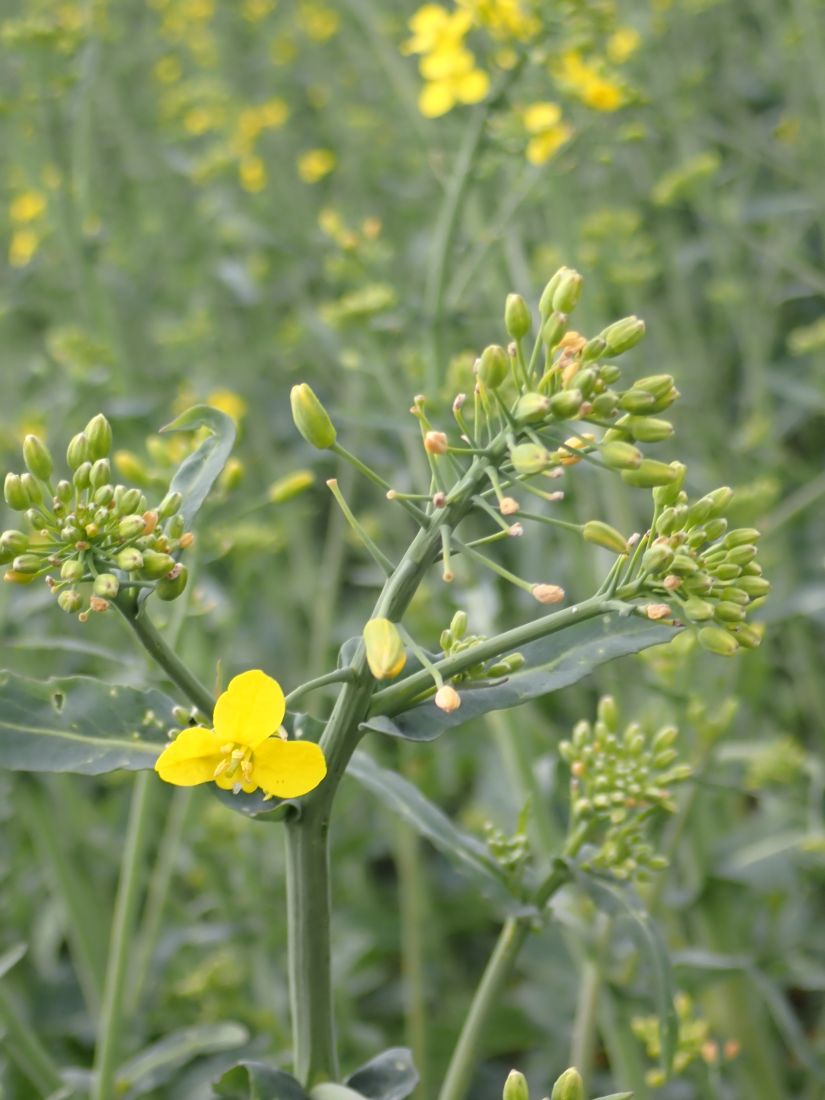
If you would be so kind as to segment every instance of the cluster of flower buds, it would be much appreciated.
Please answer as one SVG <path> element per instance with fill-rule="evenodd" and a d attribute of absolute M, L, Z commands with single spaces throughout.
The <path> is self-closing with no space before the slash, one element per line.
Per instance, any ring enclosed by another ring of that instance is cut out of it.
<path fill-rule="evenodd" d="M 762 627 L 747 622 L 748 612 L 760 606 L 771 588 L 757 559 L 759 531 L 753 528 L 729 529 L 724 515 L 732 500 L 733 490 L 723 486 L 690 504 L 681 486 L 683 473 L 672 485 L 655 491 L 656 515 L 650 541 L 641 560 L 641 573 L 646 591 L 668 603 L 655 604 L 647 609 L 651 618 L 667 617 L 675 607 L 677 616 L 698 626 L 698 640 L 704 648 L 721 655 L 733 655 L 740 647 L 755 648 L 761 643 Z"/>
<path fill-rule="evenodd" d="M 664 869 L 668 861 L 655 851 L 647 834 L 648 823 L 656 811 L 674 812 L 671 787 L 691 776 L 691 766 L 678 762 L 676 748 L 677 730 L 671 726 L 664 727 L 650 736 L 634 721 L 620 734 L 616 704 L 612 697 L 604 696 L 599 703 L 596 723 L 581 721 L 575 726 L 571 739 L 559 744 L 560 754 L 571 768 L 571 804 L 573 823 L 587 827 L 587 838 L 596 848 L 584 864 L 590 869 L 608 871 L 617 878 L 643 880 L 652 872 Z"/>
<path fill-rule="evenodd" d="M 194 534 L 185 530 L 181 493 L 169 491 L 158 506 L 150 509 L 142 490 L 112 483 L 109 455 L 113 433 L 106 417 L 98 413 L 69 444 L 66 457 L 72 479 L 54 482 L 54 461 L 45 444 L 32 434 L 23 441 L 24 474 L 10 473 L 5 477 L 4 494 L 8 507 L 23 514 L 27 530 L 7 530 L 0 537 L 0 561 L 9 567 L 4 578 L 8 583 L 29 584 L 43 576 L 63 610 L 85 621 L 90 611 L 106 611 L 123 588 L 152 588 L 161 599 L 173 600 L 183 592 L 187 582 L 187 570 L 176 557 L 194 543 Z"/>
<path fill-rule="evenodd" d="M 466 651 L 486 640 L 485 636 L 467 634 L 468 622 L 466 612 L 459 610 L 454 614 L 449 627 L 442 631 L 440 638 L 440 644 L 445 657 L 453 656 Z M 466 669 L 452 678 L 454 682 L 496 679 L 500 677 L 507 677 L 522 667 L 525 658 L 519 653 L 514 653 L 491 661 L 481 662 Z"/>
<path fill-rule="evenodd" d="M 586 1100 L 586 1096 L 583 1079 L 577 1069 L 570 1067 L 558 1077 L 553 1087 L 550 1100 Z M 518 1071 L 512 1070 L 506 1079 L 503 1090 L 503 1100 L 530 1100 L 527 1079 Z M 621 1093 L 609 1098 L 601 1098 L 601 1100 L 632 1100 L 632 1093 Z"/>
<path fill-rule="evenodd" d="M 530 855 L 529 843 L 525 829 L 526 821 L 520 821 L 515 834 L 509 835 L 490 822 L 485 823 L 484 830 L 486 844 L 492 856 L 502 869 L 514 880 L 519 881 Z"/>
<path fill-rule="evenodd" d="M 674 999 L 678 1023 L 678 1038 L 673 1060 L 673 1076 L 680 1076 L 694 1063 L 718 1064 L 721 1060 L 730 1061 L 739 1054 L 739 1044 L 732 1040 L 721 1044 L 712 1038 L 709 1020 L 695 1013 L 693 1000 L 687 993 L 679 992 Z M 634 1032 L 644 1045 L 649 1058 L 660 1062 L 662 1054 L 661 1022 L 658 1016 L 634 1018 L 631 1024 Z M 663 1071 L 659 1067 L 648 1070 L 645 1081 L 652 1087 L 661 1087 L 666 1081 Z"/>

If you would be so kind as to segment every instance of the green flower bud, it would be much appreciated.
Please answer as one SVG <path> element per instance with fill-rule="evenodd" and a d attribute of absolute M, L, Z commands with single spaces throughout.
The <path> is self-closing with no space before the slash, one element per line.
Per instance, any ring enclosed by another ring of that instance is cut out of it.
<path fill-rule="evenodd" d="M 633 384 L 632 388 L 650 393 L 656 398 L 660 399 L 669 393 L 674 384 L 673 376 L 666 374 L 657 374 L 638 379 Z"/>
<path fill-rule="evenodd" d="M 141 499 L 141 491 L 137 488 L 132 488 L 123 491 L 119 496 L 116 491 L 115 498 L 117 505 L 117 511 L 121 516 L 125 516 L 137 513 L 140 507 Z"/>
<path fill-rule="evenodd" d="M 167 532 L 170 538 L 175 539 L 180 538 L 184 532 L 185 528 L 185 520 L 182 514 L 178 513 L 170 519 L 166 527 Z"/>
<path fill-rule="evenodd" d="M 79 610 L 82 604 L 82 597 L 75 589 L 61 591 L 57 598 L 58 605 L 65 613 L 73 613 Z"/>
<path fill-rule="evenodd" d="M 516 404 L 513 415 L 516 421 L 520 423 L 530 423 L 542 420 L 547 416 L 551 406 L 551 400 L 542 394 L 529 392 L 522 395 Z"/>
<path fill-rule="evenodd" d="M 623 555 L 628 553 L 628 547 L 627 540 L 614 528 L 606 523 L 596 520 L 591 520 L 584 524 L 582 531 L 583 538 L 587 541 L 603 547 L 617 554 Z"/>
<path fill-rule="evenodd" d="M 612 357 L 620 355 L 633 347 L 643 339 L 645 332 L 645 323 L 636 316 L 629 316 L 618 321 L 609 326 L 601 334 L 601 338 L 605 341 L 607 354 Z"/>
<path fill-rule="evenodd" d="M 529 1100 L 529 1091 L 527 1081 L 523 1074 L 516 1070 L 511 1070 L 505 1082 L 502 1096 L 502 1100 Z"/>
<path fill-rule="evenodd" d="M 368 621 L 364 627 L 363 634 L 367 659 L 371 673 L 378 680 L 392 679 L 400 673 L 406 662 L 406 654 L 403 641 L 396 625 L 386 618 L 376 618 Z"/>
<path fill-rule="evenodd" d="M 741 567 L 729 562 L 725 562 L 715 566 L 710 570 L 715 578 L 721 581 L 728 582 L 738 579 L 741 575 L 742 571 Z"/>
<path fill-rule="evenodd" d="M 684 612 L 691 621 L 707 621 L 714 617 L 714 608 L 712 604 L 697 597 L 690 597 L 684 604 Z"/>
<path fill-rule="evenodd" d="M 183 495 L 178 491 L 171 491 L 165 496 L 158 509 L 158 513 L 159 519 L 164 520 L 173 516 L 179 511 L 183 501 Z"/>
<path fill-rule="evenodd" d="M 135 514 L 131 514 L 122 517 L 118 524 L 118 533 L 121 538 L 126 539 L 133 538 L 144 532 L 145 527 L 145 521 L 142 515 Z"/>
<path fill-rule="evenodd" d="M 720 601 L 717 605 L 715 611 L 716 618 L 722 622 L 727 623 L 737 623 L 743 621 L 746 616 L 746 612 L 744 608 L 733 602 L 727 601 Z"/>
<path fill-rule="evenodd" d="M 290 397 L 293 420 L 298 430 L 305 440 L 317 449 L 323 450 L 332 448 L 336 441 L 336 431 L 328 414 L 309 385 L 304 383 L 292 387 Z"/>
<path fill-rule="evenodd" d="M 37 479 L 46 480 L 50 477 L 53 470 L 53 460 L 47 447 L 37 436 L 30 434 L 25 437 L 23 444 L 23 456 L 26 467 Z"/>
<path fill-rule="evenodd" d="M 119 582 L 116 576 L 110 573 L 102 573 L 97 576 L 94 581 L 93 588 L 94 594 L 106 599 L 113 599 L 117 596 L 119 589 Z"/>
<path fill-rule="evenodd" d="M 618 406 L 622 409 L 632 414 L 638 414 L 643 415 L 647 413 L 653 412 L 658 400 L 651 394 L 639 389 L 630 389 L 620 395 L 618 401 Z"/>
<path fill-rule="evenodd" d="M 143 555 L 137 548 L 131 547 L 127 547 L 120 551 L 116 559 L 119 568 L 126 572 L 134 572 L 142 569 L 144 562 Z"/>
<path fill-rule="evenodd" d="M 751 598 L 757 598 L 765 596 L 769 593 L 771 586 L 770 582 L 762 576 L 740 576 L 737 580 L 737 588 L 744 592 Z"/>
<path fill-rule="evenodd" d="M 466 633 L 468 622 L 468 617 L 466 611 L 459 610 L 455 612 L 450 624 L 449 632 L 453 639 L 457 641 L 461 640 Z"/>
<path fill-rule="evenodd" d="M 7 504 L 16 511 L 24 511 L 29 505 L 29 498 L 20 480 L 20 474 L 7 474 L 3 483 L 3 495 Z"/>
<path fill-rule="evenodd" d="M 636 469 L 625 469 L 621 471 L 621 477 L 628 484 L 635 487 L 650 488 L 671 484 L 678 478 L 678 471 L 671 465 L 645 458 Z"/>
<path fill-rule="evenodd" d="M 585 345 L 581 352 L 581 360 L 584 362 L 590 362 L 599 358 L 606 352 L 607 348 L 606 342 L 601 336 L 590 339 Z"/>
<path fill-rule="evenodd" d="M 710 652 L 723 656 L 732 656 L 738 651 L 739 644 L 734 636 L 727 630 L 722 627 L 710 626 L 699 630 L 697 635 L 699 643 L 702 647 Z"/>
<path fill-rule="evenodd" d="M 69 481 L 62 479 L 57 484 L 55 490 L 55 494 L 58 500 L 64 504 L 68 504 L 72 500 L 73 490 L 71 483 Z"/>
<path fill-rule="evenodd" d="M 155 551 L 147 548 L 143 553 L 143 564 L 142 573 L 150 579 L 154 579 L 162 577 L 169 573 L 176 565 L 175 560 L 168 554 Z"/>
<path fill-rule="evenodd" d="M 727 555 L 727 560 L 732 563 L 741 566 L 746 564 L 753 560 L 757 555 L 758 551 L 756 546 L 752 545 L 739 545 L 732 548 Z"/>
<path fill-rule="evenodd" d="M 541 339 L 548 349 L 553 349 L 558 344 L 567 328 L 568 318 L 566 314 L 553 311 L 547 318 L 542 327 L 541 334 Z"/>
<path fill-rule="evenodd" d="M 592 412 L 594 416 L 603 419 L 612 416 L 618 405 L 618 395 L 612 391 L 607 391 L 594 397 L 592 403 Z"/>
<path fill-rule="evenodd" d="M 83 490 L 89 487 L 90 481 L 90 476 L 92 467 L 90 461 L 84 461 L 76 469 L 73 476 L 73 482 L 76 489 Z"/>
<path fill-rule="evenodd" d="M 523 297 L 515 293 L 511 293 L 506 298 L 504 319 L 506 330 L 511 339 L 518 341 L 522 339 L 529 333 L 532 322 L 530 311 Z"/>
<path fill-rule="evenodd" d="M 763 639 L 764 632 L 764 628 L 763 624 L 743 624 L 736 628 L 735 638 L 742 647 L 749 649 L 755 649 L 759 647 Z"/>
<path fill-rule="evenodd" d="M 538 473 L 545 469 L 551 460 L 549 452 L 543 447 L 530 443 L 523 443 L 510 448 L 510 457 L 515 471 L 519 474 L 530 475 Z"/>
<path fill-rule="evenodd" d="M 586 1100 L 583 1081 L 581 1076 L 575 1068 L 569 1068 L 555 1081 L 550 1100 Z"/>
<path fill-rule="evenodd" d="M 730 531 L 726 536 L 724 540 L 724 545 L 732 549 L 746 544 L 750 544 L 758 541 L 761 537 L 761 533 L 758 529 L 752 528 L 741 528 Z"/>
<path fill-rule="evenodd" d="M 544 321 L 553 310 L 552 302 L 561 280 L 566 272 L 570 270 L 566 267 L 561 267 L 552 277 L 546 285 L 539 300 L 539 309 L 541 320 Z"/>
<path fill-rule="evenodd" d="M 641 465 L 644 457 L 641 451 L 633 445 L 619 440 L 615 440 L 603 444 L 600 452 L 603 461 L 609 468 L 629 470 L 637 470 Z"/>
<path fill-rule="evenodd" d="M 66 457 L 69 468 L 74 471 L 83 463 L 89 459 L 90 453 L 88 440 L 85 434 L 81 432 L 74 436 L 68 445 Z"/>
<path fill-rule="evenodd" d="M 85 569 L 82 563 L 75 559 L 69 559 L 62 564 L 60 572 L 61 579 L 72 582 L 81 581 L 85 574 Z"/>
<path fill-rule="evenodd" d="M 93 498 L 94 503 L 100 507 L 106 507 L 112 502 L 114 492 L 113 487 L 109 484 L 103 484 L 95 492 Z"/>
<path fill-rule="evenodd" d="M 490 345 L 484 349 L 479 360 L 477 375 L 482 384 L 489 389 L 494 390 L 501 386 L 508 376 L 510 365 L 510 359 L 505 349 L 498 345 Z"/>
<path fill-rule="evenodd" d="M 602 382 L 608 385 L 611 385 L 617 382 L 621 376 L 621 369 L 615 364 L 605 363 L 599 365 L 599 375 Z"/>
<path fill-rule="evenodd" d="M 98 458 L 91 467 L 89 478 L 89 482 L 92 489 L 96 490 L 108 484 L 111 476 L 110 464 L 108 458 Z"/>
<path fill-rule="evenodd" d="M 579 413 L 583 400 L 583 396 L 580 390 L 573 388 L 555 393 L 549 400 L 550 410 L 554 417 L 561 420 L 572 419 Z"/>
<path fill-rule="evenodd" d="M 9 529 L 0 536 L 0 556 L 4 563 L 10 561 L 15 557 L 26 552 L 29 544 L 29 540 L 26 534 L 17 530 Z"/>
<path fill-rule="evenodd" d="M 695 559 L 687 554 L 677 552 L 674 557 L 669 570 L 679 576 L 689 575 L 698 572 L 699 567 Z"/>
<path fill-rule="evenodd" d="M 24 553 L 17 556 L 13 559 L 12 568 L 15 573 L 31 575 L 39 572 L 43 564 L 43 560 L 38 554 L 30 553 Z"/>
<path fill-rule="evenodd" d="M 88 422 L 84 431 L 88 444 L 88 459 L 94 461 L 108 456 L 112 442 L 112 430 L 107 418 L 100 412 Z"/>
<path fill-rule="evenodd" d="M 278 504 L 285 503 L 293 499 L 303 492 L 312 487 L 315 482 L 315 476 L 311 470 L 298 470 L 284 476 L 275 481 L 270 487 L 267 495 L 270 502 Z"/>
<path fill-rule="evenodd" d="M 171 571 L 158 582 L 155 588 L 156 596 L 165 601 L 171 601 L 179 597 L 185 589 L 188 579 L 188 570 L 178 562 Z"/>
<path fill-rule="evenodd" d="M 637 441 L 650 443 L 661 442 L 671 437 L 674 432 L 674 426 L 668 421 L 651 417 L 626 415 L 617 422 L 619 426 L 628 432 Z"/>
<path fill-rule="evenodd" d="M 27 497 L 29 505 L 39 505 L 43 500 L 43 493 L 39 482 L 29 471 L 20 475 L 20 484 Z"/>
<path fill-rule="evenodd" d="M 555 289 L 552 299 L 552 309 L 560 313 L 569 314 L 575 307 L 580 299 L 583 286 L 583 277 L 576 271 L 572 269 L 565 269 Z"/>
<path fill-rule="evenodd" d="M 644 553 L 641 564 L 642 571 L 655 574 L 659 574 L 668 570 L 674 558 L 674 550 L 665 542 L 655 542 Z"/>
<path fill-rule="evenodd" d="M 708 542 L 713 542 L 722 536 L 726 532 L 728 524 L 724 517 L 715 517 L 704 524 L 706 538 Z"/>
<path fill-rule="evenodd" d="M 597 720 L 605 725 L 608 730 L 615 732 L 618 726 L 618 710 L 614 696 L 606 695 L 600 698 L 597 707 Z"/>
<path fill-rule="evenodd" d="M 739 586 L 725 588 L 725 589 L 719 593 L 719 599 L 724 602 L 731 602 L 742 607 L 747 607 L 750 602 L 750 598 L 747 592 Z"/>
<path fill-rule="evenodd" d="M 724 513 L 727 509 L 734 495 L 734 490 L 726 485 L 715 490 L 706 496 L 712 501 L 712 517 L 718 516 Z"/>

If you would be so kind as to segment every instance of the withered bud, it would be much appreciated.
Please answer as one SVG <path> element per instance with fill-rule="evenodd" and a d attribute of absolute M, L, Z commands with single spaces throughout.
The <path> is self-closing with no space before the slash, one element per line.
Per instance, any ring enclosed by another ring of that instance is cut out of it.
<path fill-rule="evenodd" d="M 519 511 L 520 507 L 518 501 L 511 497 L 503 497 L 499 502 L 499 509 L 502 515 L 507 516 L 515 514 Z"/>
<path fill-rule="evenodd" d="M 444 432 L 436 431 L 427 431 L 424 437 L 424 447 L 426 452 L 431 455 L 442 455 L 446 453 L 448 448 L 448 440 L 447 436 Z"/>
<path fill-rule="evenodd" d="M 531 589 L 531 593 L 538 602 L 544 604 L 554 604 L 562 601 L 565 597 L 565 592 L 563 588 L 557 585 L 551 584 L 537 584 Z"/>
<path fill-rule="evenodd" d="M 445 684 L 437 690 L 434 700 L 437 707 L 447 713 L 451 713 L 456 710 L 461 706 L 461 699 L 457 691 L 450 684 Z"/>

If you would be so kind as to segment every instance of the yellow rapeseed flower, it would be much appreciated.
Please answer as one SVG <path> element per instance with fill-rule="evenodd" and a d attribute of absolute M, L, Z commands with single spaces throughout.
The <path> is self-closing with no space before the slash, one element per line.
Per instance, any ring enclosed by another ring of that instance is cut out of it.
<path fill-rule="evenodd" d="M 24 267 L 30 262 L 38 248 L 40 241 L 39 235 L 33 229 L 21 229 L 13 233 L 10 243 L 8 257 L 11 267 Z"/>
<path fill-rule="evenodd" d="M 40 191 L 30 190 L 17 195 L 10 204 L 9 209 L 10 220 L 14 223 L 18 224 L 31 222 L 36 220 L 42 215 L 46 208 L 46 198 Z"/>
<path fill-rule="evenodd" d="M 635 28 L 627 26 L 617 28 L 607 42 L 607 53 L 609 60 L 615 64 L 623 64 L 636 52 L 641 44 L 641 36 Z"/>
<path fill-rule="evenodd" d="M 334 9 L 322 3 L 307 2 L 300 5 L 298 15 L 298 21 L 301 27 L 310 39 L 317 42 L 323 42 L 333 37 L 338 31 L 340 24 L 340 16 Z"/>
<path fill-rule="evenodd" d="M 618 83 L 603 75 L 599 64 L 592 62 L 585 62 L 577 51 L 569 51 L 562 56 L 556 73 L 557 79 L 591 109 L 607 112 L 615 111 L 625 103 L 624 91 Z"/>
<path fill-rule="evenodd" d="M 160 59 L 154 66 L 154 75 L 158 82 L 164 84 L 173 84 L 180 80 L 182 73 L 182 66 L 180 60 L 176 57 L 170 55 Z"/>
<path fill-rule="evenodd" d="M 222 789 L 252 793 L 259 788 L 268 796 L 283 798 L 300 797 L 317 787 L 326 774 L 326 765 L 321 748 L 313 742 L 283 740 L 277 733 L 285 713 L 285 699 L 279 684 L 260 670 L 251 670 L 234 677 L 214 707 L 214 729 L 198 727 L 185 729 L 161 752 L 154 769 L 165 782 L 179 786 L 192 786 L 213 781 Z"/>
<path fill-rule="evenodd" d="M 337 161 L 335 154 L 331 150 L 319 148 L 307 151 L 299 157 L 297 164 L 298 174 L 305 183 L 314 184 L 326 177 L 335 168 Z"/>
<path fill-rule="evenodd" d="M 543 164 L 550 160 L 561 147 L 572 137 L 573 131 L 571 127 L 562 121 L 561 106 L 552 102 L 537 102 L 528 106 L 522 113 L 523 124 L 530 138 L 526 152 L 527 158 L 530 163 L 538 165 Z"/>
<path fill-rule="evenodd" d="M 239 177 L 241 185 L 247 192 L 258 193 L 265 188 L 267 180 L 266 168 L 263 161 L 258 156 L 246 156 L 239 162 Z"/>
<path fill-rule="evenodd" d="M 277 0 L 244 0 L 242 7 L 242 13 L 244 18 L 251 22 L 257 22 L 266 18 L 276 7 Z"/>
<path fill-rule="evenodd" d="M 527 5 L 520 0 L 459 0 L 460 7 L 470 12 L 474 22 L 486 28 L 498 39 L 516 39 L 527 42 L 541 30 L 541 20 L 535 15 L 526 10 Z"/>
<path fill-rule="evenodd" d="M 419 8 L 408 21 L 412 36 L 402 47 L 402 52 L 424 54 L 444 49 L 459 47 L 472 24 L 472 14 L 465 10 L 451 13 L 438 4 L 429 3 Z"/>
<path fill-rule="evenodd" d="M 231 417 L 236 423 L 240 423 L 247 411 L 248 406 L 245 400 L 235 392 L 225 389 L 219 389 L 211 392 L 207 397 L 207 404 Z"/>

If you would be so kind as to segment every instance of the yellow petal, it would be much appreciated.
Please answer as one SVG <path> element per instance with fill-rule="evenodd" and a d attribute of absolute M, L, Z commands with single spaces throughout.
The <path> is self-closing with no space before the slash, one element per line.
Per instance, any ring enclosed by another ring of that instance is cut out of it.
<path fill-rule="evenodd" d="M 285 713 L 285 699 L 279 683 L 259 670 L 250 670 L 237 676 L 231 680 L 226 691 L 219 697 L 214 710 L 214 726 L 221 743 L 232 742 L 254 748 L 278 730 Z"/>
<path fill-rule="evenodd" d="M 216 785 L 222 789 L 229 790 L 234 789 L 237 784 L 239 784 L 244 793 L 253 793 L 257 788 L 257 784 L 253 781 L 245 781 L 242 774 L 238 768 L 231 776 L 225 771 L 215 778 Z"/>
<path fill-rule="evenodd" d="M 490 81 L 486 72 L 477 69 L 460 78 L 457 84 L 457 97 L 463 104 L 472 104 L 483 100 L 489 91 Z"/>
<path fill-rule="evenodd" d="M 155 769 L 161 779 L 168 783 L 181 786 L 193 786 L 212 780 L 216 768 L 223 758 L 220 752 L 220 741 L 213 731 L 199 727 L 193 727 L 182 731 L 173 742 L 166 747 L 155 763 Z"/>
<path fill-rule="evenodd" d="M 326 763 L 319 745 L 308 741 L 286 741 L 273 737 L 257 747 L 254 752 L 252 778 L 268 794 L 281 798 L 293 798 L 308 793 L 321 782 L 326 774 Z"/>
<path fill-rule="evenodd" d="M 553 102 L 537 102 L 530 105 L 524 110 L 523 117 L 525 127 L 529 134 L 538 134 L 558 124 L 562 114 L 560 106 Z"/>
<path fill-rule="evenodd" d="M 455 105 L 456 99 L 452 85 L 448 82 L 433 82 L 425 84 L 420 93 L 418 103 L 421 114 L 428 118 L 436 118 L 449 112 Z"/>

